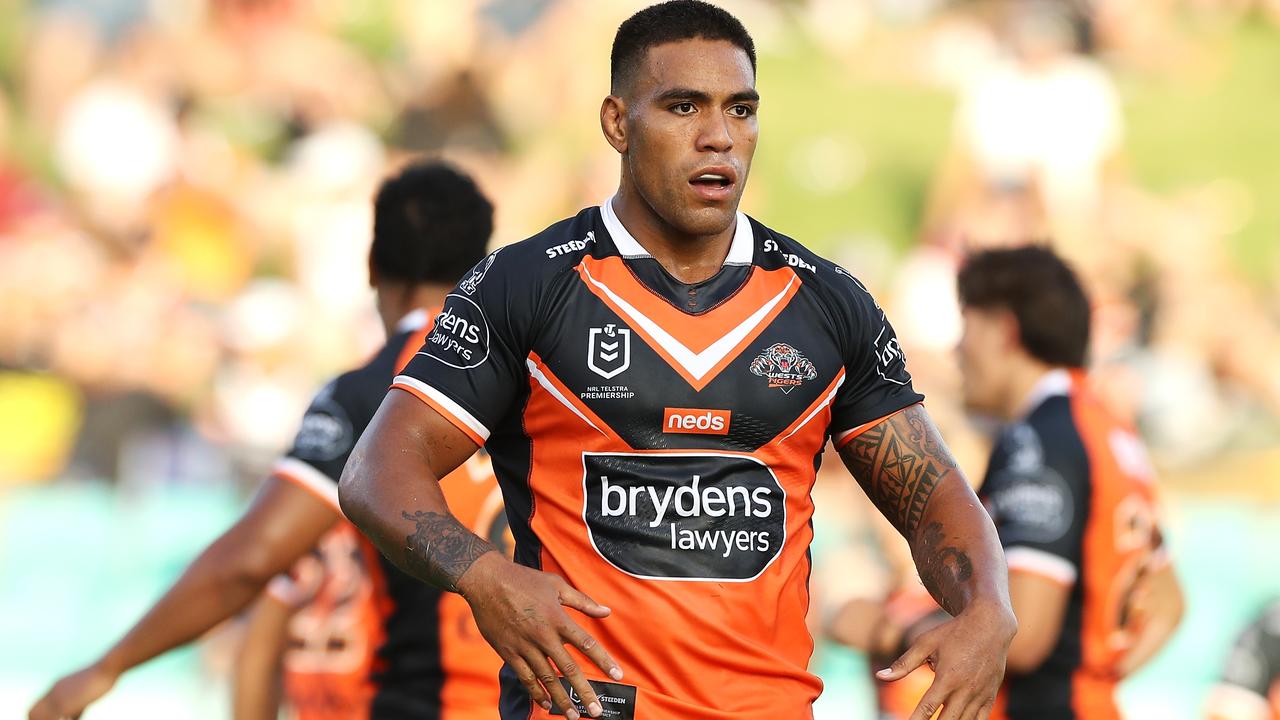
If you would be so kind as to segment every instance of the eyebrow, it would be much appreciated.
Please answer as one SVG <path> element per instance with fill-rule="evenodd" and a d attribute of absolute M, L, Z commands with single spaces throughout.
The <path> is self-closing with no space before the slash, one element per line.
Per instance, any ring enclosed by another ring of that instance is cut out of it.
<path fill-rule="evenodd" d="M 658 103 L 676 100 L 685 100 L 706 103 L 710 103 L 711 99 L 710 95 L 703 91 L 686 88 L 672 88 L 661 93 L 654 99 Z M 757 91 L 751 89 L 736 92 L 729 96 L 730 102 L 758 102 L 760 97 Z"/>

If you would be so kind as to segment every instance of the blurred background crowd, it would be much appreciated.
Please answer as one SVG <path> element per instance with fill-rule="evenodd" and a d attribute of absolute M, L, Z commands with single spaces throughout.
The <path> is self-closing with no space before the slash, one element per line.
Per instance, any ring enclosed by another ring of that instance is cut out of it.
<path fill-rule="evenodd" d="M 373 192 L 382 176 L 412 155 L 442 155 L 474 174 L 497 207 L 496 245 L 513 242 L 608 196 L 616 185 L 617 158 L 599 135 L 597 108 L 607 89 L 609 45 L 616 25 L 643 3 L 615 0 L 0 0 L 0 643 L 0 715 L 13 716 L 56 674 L 95 654 L 239 508 L 292 434 L 311 394 L 326 377 L 360 362 L 381 340 L 365 270 Z M 1094 377 L 1115 411 L 1138 425 L 1162 473 L 1171 546 L 1189 592 L 1189 617 L 1168 652 L 1134 681 L 1126 701 L 1134 718 L 1192 718 L 1235 632 L 1280 584 L 1268 551 L 1280 538 L 1280 54 L 1280 1 L 1263 0 L 724 0 L 752 31 L 760 51 L 761 141 L 743 209 L 851 269 L 870 286 L 894 317 L 914 375 L 971 476 L 980 477 L 987 439 L 960 411 L 952 350 L 959 332 L 953 275 L 966 249 L 1033 239 L 1051 241 L 1083 274 L 1095 303 Z M 96 713 L 177 718 L 218 716 L 217 641 L 144 670 Z M 833 708 L 866 701 L 858 659 L 825 648 L 818 657 Z M 869 523 L 852 498 L 820 528 L 819 550 L 840 558 Z M 858 561 L 868 584 L 888 582 L 879 554 Z M 851 482 L 824 492 L 854 496 Z"/>

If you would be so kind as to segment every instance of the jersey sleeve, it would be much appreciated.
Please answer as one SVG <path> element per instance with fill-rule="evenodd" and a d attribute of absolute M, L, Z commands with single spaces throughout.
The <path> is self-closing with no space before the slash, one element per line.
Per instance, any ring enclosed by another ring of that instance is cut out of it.
<path fill-rule="evenodd" d="M 273 476 L 293 483 L 312 493 L 339 513 L 337 486 L 344 467 L 358 437 L 356 418 L 360 410 L 343 391 L 344 379 L 338 378 L 327 385 L 316 395 L 303 417 L 291 448 L 276 464 L 272 471 Z"/>
<path fill-rule="evenodd" d="M 845 376 L 832 403 L 831 429 L 836 448 L 841 447 L 876 422 L 924 399 L 923 395 L 915 391 L 898 338 L 885 312 L 861 283 L 841 268 L 837 268 L 835 281 L 835 322 L 840 333 L 845 365 Z"/>
<path fill-rule="evenodd" d="M 533 282 L 527 268 L 521 269 L 515 253 L 498 250 L 479 263 L 448 296 L 423 346 L 394 380 L 392 388 L 410 393 L 445 417 L 476 444 L 483 446 L 496 426 L 507 413 L 527 373 L 526 366 L 536 304 Z"/>
<path fill-rule="evenodd" d="M 1007 428 L 998 441 L 981 495 L 991 515 L 1006 555 L 1010 572 L 1029 572 L 1064 585 L 1073 585 L 1078 578 L 1089 504 L 1087 463 L 1066 448 L 1046 448 L 1042 436 L 1028 424 L 1020 423 Z"/>

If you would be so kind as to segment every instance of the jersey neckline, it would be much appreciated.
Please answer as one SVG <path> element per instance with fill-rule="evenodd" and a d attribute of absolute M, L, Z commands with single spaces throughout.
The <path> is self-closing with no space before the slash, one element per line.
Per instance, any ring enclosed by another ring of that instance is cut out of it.
<path fill-rule="evenodd" d="M 604 202 L 599 207 L 603 222 L 620 256 L 625 259 L 648 258 L 652 257 L 625 227 L 615 213 L 612 204 L 616 194 Z M 736 225 L 729 251 L 722 266 L 737 265 L 749 266 L 753 263 L 754 251 L 754 235 L 749 221 L 745 214 L 738 210 L 736 214 Z"/>

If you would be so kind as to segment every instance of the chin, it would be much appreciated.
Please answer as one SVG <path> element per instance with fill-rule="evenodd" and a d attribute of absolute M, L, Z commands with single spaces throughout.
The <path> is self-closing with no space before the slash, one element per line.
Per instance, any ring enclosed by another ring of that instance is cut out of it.
<path fill-rule="evenodd" d="M 672 225 L 682 232 L 689 235 L 702 236 L 716 235 L 724 232 L 732 226 L 736 216 L 736 203 L 731 207 L 713 207 L 691 208 L 684 210 Z"/>

